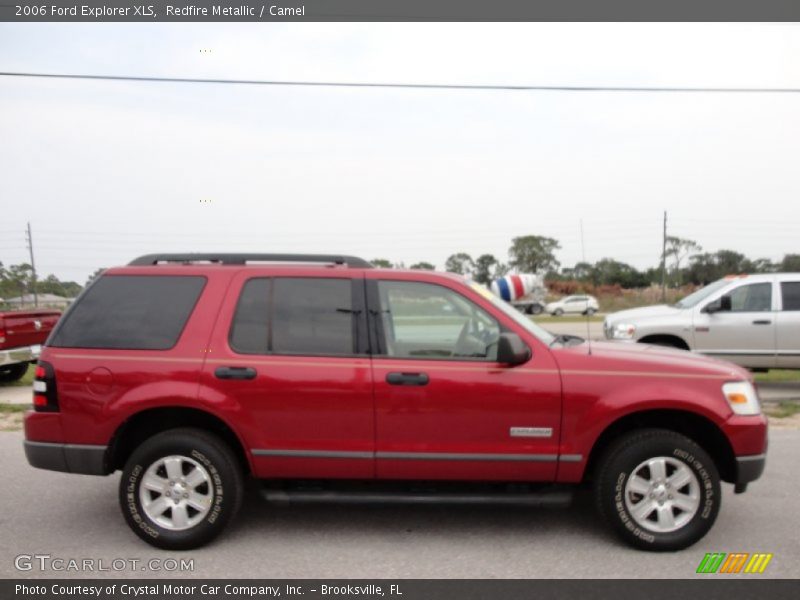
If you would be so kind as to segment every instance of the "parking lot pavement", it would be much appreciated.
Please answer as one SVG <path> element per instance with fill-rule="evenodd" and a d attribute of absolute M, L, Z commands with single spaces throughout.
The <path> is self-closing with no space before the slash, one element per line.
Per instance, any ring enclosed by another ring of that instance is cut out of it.
<path fill-rule="evenodd" d="M 53 557 L 103 560 L 184 558 L 194 560 L 194 571 L 181 576 L 203 577 L 326 578 L 603 578 L 620 577 L 691 578 L 706 552 L 769 552 L 775 555 L 762 577 L 800 578 L 800 512 L 794 509 L 800 493 L 800 478 L 796 478 L 796 458 L 800 452 L 800 430 L 772 430 L 766 474 L 743 495 L 733 495 L 731 486 L 725 484 L 721 513 L 712 531 L 694 547 L 677 553 L 655 554 L 634 550 L 617 541 L 596 518 L 589 496 L 581 495 L 571 509 L 544 510 L 485 507 L 409 506 L 272 506 L 261 501 L 255 485 L 250 486 L 242 511 L 232 527 L 209 547 L 184 553 L 167 553 L 151 548 L 128 531 L 117 504 L 118 473 L 105 478 L 62 474 L 33 469 L 25 462 L 20 433 L 0 433 L 3 481 L 0 490 L 0 577 L 178 576 L 174 573 L 150 572 L 99 573 L 16 571 L 13 560 L 20 554 L 48 554 Z"/>
<path fill-rule="evenodd" d="M 28 385 L 24 386 L 8 386 L 0 387 L 0 403 L 13 404 L 31 404 L 32 400 L 32 387 Z"/>

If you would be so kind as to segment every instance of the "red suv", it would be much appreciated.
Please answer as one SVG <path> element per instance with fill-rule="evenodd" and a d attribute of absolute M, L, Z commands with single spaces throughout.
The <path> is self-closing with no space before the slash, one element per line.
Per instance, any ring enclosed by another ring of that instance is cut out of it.
<path fill-rule="evenodd" d="M 26 453 L 31 466 L 66 472 L 103 475 L 122 470 L 118 499 L 132 531 L 153 545 L 170 549 L 194 548 L 214 538 L 234 516 L 241 502 L 246 475 L 263 480 L 266 497 L 285 500 L 500 502 L 541 506 L 567 503 L 576 484 L 592 484 L 600 511 L 626 542 L 648 550 L 675 550 L 696 542 L 711 528 L 721 505 L 721 481 L 733 483 L 738 494 L 763 473 L 768 427 L 749 373 L 731 364 L 664 347 L 594 342 L 548 333 L 483 287 L 451 274 L 373 268 L 360 258 L 311 255 L 145 255 L 96 279 L 62 318 L 43 349 L 35 377 L 33 411 L 25 415 Z"/>

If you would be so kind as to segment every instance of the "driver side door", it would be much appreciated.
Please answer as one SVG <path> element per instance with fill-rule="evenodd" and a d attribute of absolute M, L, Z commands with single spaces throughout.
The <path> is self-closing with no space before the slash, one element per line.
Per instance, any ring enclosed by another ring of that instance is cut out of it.
<path fill-rule="evenodd" d="M 368 280 L 368 300 L 373 338 L 373 369 L 376 427 L 376 470 L 378 479 L 415 479 L 552 481 L 556 474 L 560 421 L 560 381 L 548 351 L 535 352 L 527 364 L 511 367 L 497 363 L 497 336 L 510 328 L 461 292 L 439 284 L 396 280 Z"/>

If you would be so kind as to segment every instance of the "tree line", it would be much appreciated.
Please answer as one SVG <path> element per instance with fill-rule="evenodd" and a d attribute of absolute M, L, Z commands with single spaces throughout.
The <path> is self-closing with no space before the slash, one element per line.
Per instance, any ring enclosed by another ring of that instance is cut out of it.
<path fill-rule="evenodd" d="M 800 254 L 785 254 L 781 261 L 775 262 L 765 258 L 752 259 L 737 251 L 725 249 L 707 252 L 694 240 L 671 236 L 666 237 L 666 251 L 658 264 L 642 270 L 612 258 L 603 258 L 593 263 L 579 262 L 570 267 L 562 266 L 555 253 L 561 248 L 559 240 L 544 236 L 528 235 L 513 238 L 505 263 L 491 254 L 483 254 L 474 259 L 469 253 L 461 252 L 450 255 L 444 265 L 446 271 L 468 276 L 485 285 L 511 271 L 542 274 L 550 281 L 577 281 L 594 285 L 617 285 L 624 288 L 640 288 L 662 283 L 662 275 L 668 287 L 679 287 L 687 284 L 704 285 L 730 274 L 782 272 L 800 272 Z M 373 266 L 388 268 L 405 268 L 402 263 L 394 264 L 386 259 L 373 259 Z M 434 270 L 435 266 L 427 261 L 413 264 L 408 268 Z"/>
<path fill-rule="evenodd" d="M 0 298 L 5 299 L 31 294 L 35 291 L 39 294 L 52 294 L 68 298 L 76 297 L 84 287 L 73 281 L 61 281 L 55 275 L 51 274 L 43 278 L 37 279 L 35 287 L 33 283 L 33 267 L 27 263 L 22 263 L 6 267 L 0 261 Z"/>

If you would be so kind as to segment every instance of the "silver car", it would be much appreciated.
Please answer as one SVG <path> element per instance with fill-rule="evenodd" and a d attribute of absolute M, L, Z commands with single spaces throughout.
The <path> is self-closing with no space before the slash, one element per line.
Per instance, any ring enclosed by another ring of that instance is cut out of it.
<path fill-rule="evenodd" d="M 800 370 L 800 273 L 778 273 L 728 277 L 714 282 L 696 291 L 672 306 L 662 305 L 627 310 L 607 315 L 604 324 L 605 338 L 670 346 L 694 351 L 727 360 L 752 369 L 786 368 Z"/>

